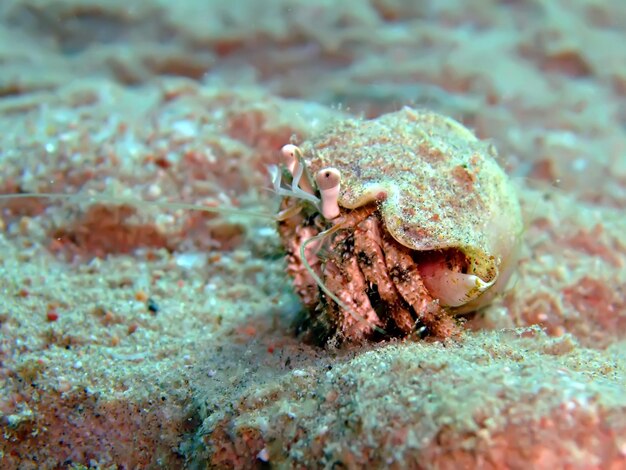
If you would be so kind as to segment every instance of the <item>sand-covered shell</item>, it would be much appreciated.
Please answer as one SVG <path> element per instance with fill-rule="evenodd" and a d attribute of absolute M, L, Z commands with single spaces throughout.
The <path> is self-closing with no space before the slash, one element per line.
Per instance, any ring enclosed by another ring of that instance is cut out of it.
<path fill-rule="evenodd" d="M 342 184 L 338 205 L 351 209 L 367 204 L 384 192 L 387 197 L 379 204 L 385 227 L 400 244 L 419 251 L 434 251 L 455 248 L 465 254 L 471 265 L 467 274 L 474 276 L 478 287 L 491 294 L 467 296 L 467 302 L 450 300 L 450 306 L 462 312 L 478 308 L 504 287 L 514 263 L 522 229 L 521 211 L 514 189 L 505 173 L 496 161 L 496 151 L 491 144 L 478 140 L 472 132 L 453 119 L 431 112 L 405 108 L 370 121 L 346 120 L 318 135 L 301 146 L 309 171 L 313 174 L 325 167 L 333 167 L 341 172 Z M 422 273 L 428 283 L 428 266 Z"/>

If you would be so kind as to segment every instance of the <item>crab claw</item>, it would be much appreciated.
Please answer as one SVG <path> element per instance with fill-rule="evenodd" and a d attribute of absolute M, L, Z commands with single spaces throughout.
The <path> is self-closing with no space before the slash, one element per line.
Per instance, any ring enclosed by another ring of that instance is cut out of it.
<path fill-rule="evenodd" d="M 424 284 L 433 298 L 438 299 L 442 306 L 451 308 L 460 307 L 474 300 L 496 283 L 497 274 L 492 280 L 488 282 L 473 274 L 469 274 L 453 270 L 449 268 L 441 257 L 434 257 L 432 259 L 419 264 L 420 274 Z"/>
<path fill-rule="evenodd" d="M 339 170 L 329 167 L 319 171 L 316 176 L 316 181 L 321 197 L 321 209 L 323 217 L 329 220 L 335 219 L 340 213 L 338 202 L 341 176 Z"/>

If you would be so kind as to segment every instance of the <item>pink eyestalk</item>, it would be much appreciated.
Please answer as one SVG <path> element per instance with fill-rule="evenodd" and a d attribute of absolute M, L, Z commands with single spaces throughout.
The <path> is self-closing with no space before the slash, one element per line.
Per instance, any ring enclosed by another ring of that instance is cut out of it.
<path fill-rule="evenodd" d="M 302 152 L 298 147 L 292 144 L 287 144 L 282 147 L 281 152 L 283 156 L 283 160 L 288 170 L 293 178 L 292 186 L 296 186 L 310 194 L 315 195 L 315 192 L 312 187 L 307 173 L 303 164 Z"/>
<path fill-rule="evenodd" d="M 293 177 L 294 172 L 297 162 L 296 151 L 299 151 L 298 147 L 292 144 L 287 144 L 282 147 L 281 152 L 283 157 L 283 161 L 287 168 L 289 172 Z"/>
<path fill-rule="evenodd" d="M 319 171 L 316 176 L 316 181 L 321 197 L 321 208 L 322 214 L 326 219 L 331 220 L 339 216 L 340 212 L 338 201 L 341 176 L 339 171 L 335 168 L 329 167 Z"/>

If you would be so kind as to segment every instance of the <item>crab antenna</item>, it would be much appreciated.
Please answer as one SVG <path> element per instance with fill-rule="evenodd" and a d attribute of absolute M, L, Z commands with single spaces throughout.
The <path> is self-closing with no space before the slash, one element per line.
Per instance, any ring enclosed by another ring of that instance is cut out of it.
<path fill-rule="evenodd" d="M 321 197 L 322 202 L 321 206 L 322 214 L 326 219 L 331 220 L 339 216 L 340 212 L 338 201 L 340 186 L 341 175 L 337 169 L 330 167 L 319 170 L 316 176 L 316 181 Z"/>
<path fill-rule="evenodd" d="M 249 217 L 255 217 L 276 220 L 276 215 L 264 212 L 249 210 L 243 210 L 238 208 L 205 206 L 191 203 L 187 203 L 160 201 L 143 201 L 138 199 L 110 196 L 102 194 L 93 195 L 78 193 L 72 194 L 50 193 L 11 193 L 9 194 L 0 194 L 0 201 L 4 200 L 19 199 L 35 199 L 66 200 L 72 202 L 81 202 L 123 204 L 127 204 L 136 207 L 155 206 L 175 210 L 179 209 L 186 210 L 190 210 L 231 215 L 237 215 Z"/>

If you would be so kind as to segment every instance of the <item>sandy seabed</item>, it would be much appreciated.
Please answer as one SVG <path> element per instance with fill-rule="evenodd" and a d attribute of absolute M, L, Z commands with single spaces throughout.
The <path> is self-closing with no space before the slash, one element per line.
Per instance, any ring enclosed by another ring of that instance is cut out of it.
<path fill-rule="evenodd" d="M 179 1 L 13 0 L 0 3 L 0 194 L 36 192 L 80 194 L 70 199 L 5 199 L 0 212 L 0 468 L 68 468 L 449 468 L 626 469 L 626 217 L 626 5 L 622 2 L 583 0 L 453 1 Z M 502 164 L 514 180 L 524 212 L 526 226 L 518 272 L 510 290 L 466 323 L 462 336 L 448 341 L 393 341 L 341 348 L 308 346 L 297 338 L 292 324 L 301 307 L 284 272 L 283 253 L 271 217 L 279 203 L 268 190 L 267 165 L 278 161 L 278 149 L 293 138 L 298 143 L 336 120 L 351 116 L 373 117 L 405 106 L 424 107 L 456 118 L 499 149 Z M 197 205 L 244 208 L 258 216 L 223 215 L 118 201 L 122 198 L 132 201 L 178 201 Z"/>

